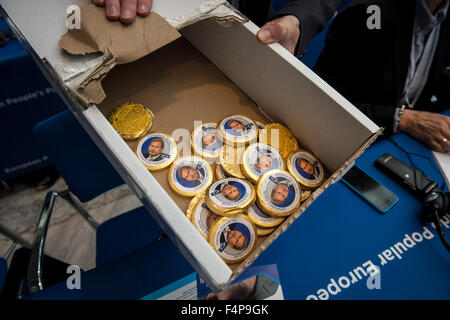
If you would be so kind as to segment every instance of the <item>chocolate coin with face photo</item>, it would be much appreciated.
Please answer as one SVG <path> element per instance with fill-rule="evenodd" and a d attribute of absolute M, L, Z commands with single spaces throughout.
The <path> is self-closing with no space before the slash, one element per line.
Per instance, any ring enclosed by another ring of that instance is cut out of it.
<path fill-rule="evenodd" d="M 259 207 L 257 203 L 254 203 L 248 210 L 248 216 L 252 222 L 254 222 L 256 226 L 259 226 L 265 228 L 271 228 L 275 227 L 279 225 L 283 222 L 285 218 L 281 217 L 273 217 L 263 212 Z"/>
<path fill-rule="evenodd" d="M 320 186 L 325 181 L 326 177 L 324 169 L 322 165 L 318 159 L 311 153 L 303 150 L 292 152 L 288 157 L 287 162 L 287 166 L 289 171 L 300 184 L 302 186 L 306 189 L 312 190 Z"/>
<path fill-rule="evenodd" d="M 243 145 L 253 142 L 257 141 L 259 129 L 255 122 L 249 118 L 241 115 L 233 115 L 227 117 L 218 123 L 218 132 L 221 137 L 222 141 L 227 144 L 234 145 L 234 144 Z"/>
<path fill-rule="evenodd" d="M 255 202 L 256 196 L 255 190 L 252 184 L 245 180 L 234 178 L 227 178 L 214 182 L 209 188 L 206 194 L 206 203 L 209 209 L 219 215 L 228 216 L 243 213 Z"/>
<path fill-rule="evenodd" d="M 253 223 L 248 217 L 242 214 L 239 214 L 232 217 L 222 217 L 214 224 L 210 232 L 209 238 L 209 242 L 219 255 L 228 264 L 240 262 L 249 256 L 253 251 L 255 247 L 257 234 L 255 225 Z"/>
<path fill-rule="evenodd" d="M 190 203 L 187 212 L 187 217 L 202 235 L 206 239 L 208 239 L 209 232 L 212 226 L 221 216 L 216 214 L 209 209 L 206 204 L 205 199 L 205 194 L 201 193 L 193 198 Z"/>
<path fill-rule="evenodd" d="M 199 157 L 194 156 L 188 157 L 181 158 L 175 161 L 170 168 L 168 178 L 169 184 L 174 191 L 180 195 L 187 197 L 193 197 L 205 191 L 211 185 L 213 178 L 213 174 L 210 165 L 203 159 Z"/>
<path fill-rule="evenodd" d="M 217 124 L 213 122 L 205 123 L 201 125 L 196 127 L 193 131 L 191 135 L 191 142 L 194 152 L 199 155 L 206 158 L 210 159 L 214 159 L 219 157 L 223 143 L 219 137 L 217 131 Z"/>
<path fill-rule="evenodd" d="M 283 170 L 273 170 L 264 174 L 259 180 L 256 188 L 257 196 L 257 201 L 259 208 L 265 212 L 265 213 L 274 217 L 284 217 L 288 216 L 296 211 L 300 205 L 301 199 L 301 189 L 299 185 L 292 175 L 288 172 Z"/>
<path fill-rule="evenodd" d="M 241 165 L 241 171 L 243 172 L 247 179 L 256 184 L 259 179 L 262 175 L 268 171 L 276 169 L 284 169 L 284 162 L 282 157 L 278 151 L 274 148 L 268 145 L 259 143 L 256 143 L 249 146 L 244 153 Z"/>
<path fill-rule="evenodd" d="M 134 147 L 134 151 L 145 167 L 151 171 L 155 171 L 164 169 L 171 165 L 177 155 L 177 145 L 170 135 L 160 132 L 154 132 L 143 137 L 137 141 Z"/>

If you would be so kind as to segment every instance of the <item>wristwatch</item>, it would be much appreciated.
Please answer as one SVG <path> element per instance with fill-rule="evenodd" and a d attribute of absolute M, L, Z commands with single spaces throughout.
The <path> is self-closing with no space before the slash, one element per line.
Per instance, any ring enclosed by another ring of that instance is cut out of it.
<path fill-rule="evenodd" d="M 394 120 L 394 125 L 393 132 L 396 133 L 398 132 L 398 125 L 402 115 L 403 115 L 404 111 L 405 111 L 406 105 L 403 104 L 402 106 L 396 109 Z"/>

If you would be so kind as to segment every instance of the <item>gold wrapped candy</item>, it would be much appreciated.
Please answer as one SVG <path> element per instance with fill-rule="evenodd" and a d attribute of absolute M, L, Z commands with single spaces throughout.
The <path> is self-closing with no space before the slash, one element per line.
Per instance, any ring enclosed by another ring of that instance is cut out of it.
<path fill-rule="evenodd" d="M 187 213 L 187 217 L 205 239 L 208 239 L 209 232 L 212 226 L 221 216 L 214 213 L 207 207 L 205 200 L 205 193 L 200 193 L 192 199 L 188 207 Z"/>
<path fill-rule="evenodd" d="M 289 172 L 282 170 L 271 170 L 263 175 L 259 180 L 256 189 L 258 207 L 267 214 L 273 217 L 284 217 L 288 216 L 297 210 L 301 202 L 301 190 L 299 185 Z"/>
<path fill-rule="evenodd" d="M 247 145 L 256 141 L 258 138 L 259 129 L 256 123 L 251 119 L 245 116 L 241 115 L 233 115 L 225 118 L 219 122 L 217 129 L 222 141 L 226 144 L 233 145 Z"/>
<path fill-rule="evenodd" d="M 215 159 L 219 157 L 223 143 L 217 133 L 217 123 L 213 122 L 205 123 L 198 126 L 192 131 L 191 136 L 191 144 L 193 149 L 195 153 L 205 158 L 210 159 Z"/>
<path fill-rule="evenodd" d="M 209 243 L 226 263 L 237 263 L 247 258 L 254 250 L 256 243 L 257 233 L 256 228 L 252 221 L 246 216 L 242 214 L 240 214 L 230 217 L 223 217 L 216 221 L 211 230 L 209 236 Z"/>
<path fill-rule="evenodd" d="M 140 138 L 134 145 L 134 152 L 147 169 L 151 171 L 159 171 L 165 169 L 173 163 L 177 155 L 177 147 L 176 143 L 170 135 L 160 132 L 154 132 Z"/>
<path fill-rule="evenodd" d="M 153 123 L 154 117 L 153 113 L 149 109 L 145 107 L 141 104 L 135 103 L 125 103 L 116 108 L 111 114 L 109 118 L 110 123 L 123 139 L 129 140 L 133 140 L 141 137 L 148 132 L 151 128 Z"/>
<path fill-rule="evenodd" d="M 241 170 L 245 177 L 253 183 L 256 184 L 259 179 L 265 172 L 276 169 L 284 169 L 284 161 L 282 157 L 278 151 L 274 148 L 266 144 L 258 143 L 254 143 L 247 148 L 243 154 L 241 164 Z"/>
<path fill-rule="evenodd" d="M 168 178 L 169 184 L 174 191 L 180 195 L 186 197 L 193 197 L 207 190 L 213 180 L 213 174 L 210 165 L 203 159 L 199 157 L 193 156 L 191 157 L 187 157 L 181 158 L 175 161 L 170 168 Z"/>
<path fill-rule="evenodd" d="M 242 173 L 240 164 L 242 161 L 242 157 L 245 150 L 243 147 L 238 148 L 228 145 L 223 145 L 219 160 L 222 167 L 225 173 L 230 176 L 242 179 L 246 178 L 244 174 Z"/>
<path fill-rule="evenodd" d="M 265 228 L 271 228 L 275 227 L 279 225 L 284 221 L 284 217 L 273 217 L 266 214 L 258 207 L 257 203 L 254 203 L 249 209 L 247 214 L 251 221 L 255 223 L 255 225 Z"/>
<path fill-rule="evenodd" d="M 256 199 L 256 194 L 253 185 L 247 181 L 235 178 L 227 178 L 214 182 L 209 188 L 206 194 L 206 204 L 211 211 L 223 216 L 229 216 L 241 213 L 245 213 L 247 209 L 252 206 Z"/>
<path fill-rule="evenodd" d="M 325 171 L 322 165 L 318 159 L 311 153 L 307 151 L 303 150 L 298 150 L 291 153 L 287 159 L 287 166 L 288 170 L 303 188 L 310 190 L 317 188 L 325 181 L 326 177 Z"/>
<path fill-rule="evenodd" d="M 284 126 L 277 123 L 267 124 L 264 130 L 261 130 L 261 133 L 259 137 L 260 143 L 264 143 L 272 146 L 276 148 L 280 153 L 285 160 L 291 152 L 298 149 L 298 143 L 296 138 L 291 131 Z"/>

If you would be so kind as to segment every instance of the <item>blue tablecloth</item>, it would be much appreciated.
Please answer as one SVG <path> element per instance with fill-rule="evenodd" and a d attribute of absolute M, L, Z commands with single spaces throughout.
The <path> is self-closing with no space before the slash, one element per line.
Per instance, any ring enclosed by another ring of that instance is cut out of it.
<path fill-rule="evenodd" d="M 386 139 L 374 144 L 357 161 L 357 165 L 396 194 L 400 199 L 387 213 L 381 214 L 340 181 L 333 185 L 311 205 L 309 209 L 254 262 L 253 266 L 272 264 L 277 265 L 285 299 L 293 300 L 310 298 L 331 299 L 450 299 L 450 254 L 445 249 L 432 226 L 422 224 L 420 218 L 421 204 L 413 195 L 374 166 L 375 160 L 387 151 L 408 164 L 406 155 Z M 163 286 L 179 279 L 193 271 L 168 238 L 154 247 L 149 247 L 88 272 L 82 275 L 83 290 L 68 290 L 64 282 L 53 286 L 40 293 L 27 297 L 29 299 L 138 299 Z M 414 164 L 441 185 L 444 181 L 438 169 L 433 166 L 431 154 L 427 148 L 405 135 L 399 135 L 393 138 L 406 150 L 424 155 L 430 159 L 413 156 Z M 375 264 L 381 271 L 374 277 L 369 276 Z M 446 229 L 446 236 L 450 239 L 450 231 Z M 174 269 L 169 272 L 167 265 Z"/>
<path fill-rule="evenodd" d="M 400 200 L 385 214 L 380 213 L 343 183 L 339 182 L 332 186 L 312 204 L 310 208 L 254 262 L 255 265 L 273 263 L 277 264 L 286 299 L 450 299 L 450 253 L 446 251 L 435 230 L 429 223 L 425 225 L 420 220 L 422 205 L 411 193 L 374 166 L 375 159 L 388 152 L 409 165 L 407 155 L 388 140 L 381 140 L 374 144 L 357 160 L 356 165 L 396 194 Z M 414 164 L 442 186 L 444 180 L 433 160 L 431 152 L 422 144 L 402 133 L 392 138 L 400 145 L 409 152 L 417 153 L 427 157 L 412 156 Z M 446 237 L 450 240 L 449 216 L 445 217 L 448 228 L 444 227 Z M 376 265 L 380 271 L 376 276 L 372 265 Z"/>

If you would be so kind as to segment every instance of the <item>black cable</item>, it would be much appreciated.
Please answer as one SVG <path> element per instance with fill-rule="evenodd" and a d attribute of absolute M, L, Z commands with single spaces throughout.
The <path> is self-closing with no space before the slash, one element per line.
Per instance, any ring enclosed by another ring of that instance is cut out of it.
<path fill-rule="evenodd" d="M 410 154 L 395 141 L 390 137 L 386 138 L 398 148 L 405 153 L 410 163 L 413 168 L 414 176 L 414 180 L 415 188 L 417 191 L 418 187 L 417 182 L 417 177 L 416 170 L 417 168 L 411 158 Z"/>
<path fill-rule="evenodd" d="M 414 174 L 414 179 L 415 189 L 418 189 L 416 173 L 417 168 L 412 160 L 411 155 L 415 155 L 420 157 L 425 158 L 429 161 L 442 178 L 443 177 L 439 169 L 436 169 L 434 164 L 429 157 L 415 153 L 411 153 L 407 151 L 402 147 L 394 140 L 390 136 L 386 139 L 393 144 L 399 149 L 406 154 L 408 160 L 413 168 Z M 450 253 L 450 245 L 447 241 L 440 221 L 439 213 L 437 208 L 433 209 L 432 221 L 435 224 L 438 235 L 441 241 Z M 445 202 L 446 195 L 441 191 L 445 183 L 445 178 L 443 184 L 439 191 L 439 192 L 444 198 L 444 207 L 446 207 L 446 200 Z M 442 208 L 442 210 L 446 210 L 448 208 Z"/>
<path fill-rule="evenodd" d="M 439 216 L 438 212 L 435 208 L 433 216 L 434 217 L 434 221 L 433 221 L 436 227 L 436 229 L 438 232 L 438 234 L 442 242 L 448 251 L 450 252 L 450 245 L 447 241 L 441 225 Z"/>
<path fill-rule="evenodd" d="M 440 189 L 444 188 L 446 183 L 441 171 L 435 164 L 430 157 L 417 153 L 407 151 L 402 147 L 394 140 L 390 137 L 386 138 L 386 139 L 396 146 L 399 149 L 404 153 L 405 153 L 408 158 L 408 160 L 413 168 L 413 169 L 418 169 L 417 168 L 412 160 L 411 155 L 412 155 L 423 158 L 428 160 L 428 161 L 443 180 L 443 182 L 441 185 Z M 415 180 L 415 185 L 417 189 L 416 171 L 414 170 Z"/>

